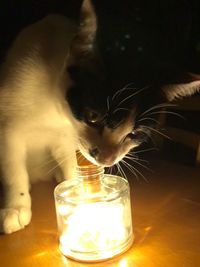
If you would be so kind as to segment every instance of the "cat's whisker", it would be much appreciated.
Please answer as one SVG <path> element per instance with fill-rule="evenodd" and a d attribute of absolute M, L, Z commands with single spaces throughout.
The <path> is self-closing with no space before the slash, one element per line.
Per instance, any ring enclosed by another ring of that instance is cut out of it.
<path fill-rule="evenodd" d="M 120 175 L 121 176 L 125 178 L 124 172 L 123 171 L 118 161 L 117 166 L 118 170 Z"/>
<path fill-rule="evenodd" d="M 138 161 L 139 162 L 144 163 L 148 165 L 149 165 L 149 161 L 147 160 L 134 157 L 136 155 L 132 154 L 129 154 L 129 157 L 127 154 L 124 158 L 126 161 L 127 163 L 127 161 L 131 163 L 132 162 Z"/>
<path fill-rule="evenodd" d="M 141 176 L 146 183 L 148 183 L 148 181 L 146 177 L 141 173 L 143 172 L 140 172 L 137 168 L 132 166 L 135 171 Z"/>
<path fill-rule="evenodd" d="M 140 93 L 150 87 L 145 87 L 141 89 L 136 92 L 135 92 L 132 94 L 128 96 L 122 100 L 118 103 L 117 107 L 124 103 L 125 102 L 129 99 Z"/>
<path fill-rule="evenodd" d="M 131 165 L 130 165 L 132 169 L 133 167 L 134 171 L 138 173 L 144 180 L 144 181 L 148 183 L 148 181 L 144 175 L 135 167 Z M 127 163 L 127 162 L 126 161 L 126 163 Z"/>
<path fill-rule="evenodd" d="M 121 169 L 122 175 L 126 180 L 128 180 L 126 175 L 124 171 L 122 165 L 121 167 L 120 162 L 118 162 L 119 168 Z"/>
<path fill-rule="evenodd" d="M 108 169 L 110 169 L 110 173 L 112 176 L 113 171 L 113 167 L 115 166 L 112 166 Z"/>
<path fill-rule="evenodd" d="M 58 163 L 56 164 L 55 165 L 55 166 L 49 170 L 48 169 L 47 175 L 51 173 L 59 167 L 61 165 Z"/>
<path fill-rule="evenodd" d="M 140 173 L 140 175 L 146 183 L 150 183 L 149 182 L 145 176 L 135 167 L 133 167 L 136 172 L 138 172 L 139 175 Z"/>
<path fill-rule="evenodd" d="M 115 172 L 115 169 L 116 165 L 115 164 L 112 166 L 108 168 L 111 170 L 110 173 L 112 176 L 113 172 Z"/>
<path fill-rule="evenodd" d="M 117 174 L 120 174 L 118 175 L 123 176 L 120 171 L 118 164 L 119 163 L 116 164 L 117 170 Z"/>
<path fill-rule="evenodd" d="M 129 151 L 129 152 L 124 156 L 128 158 L 132 158 L 136 160 L 143 161 L 145 161 L 141 159 L 136 155 L 135 155 Z"/>
<path fill-rule="evenodd" d="M 155 150 L 153 151 L 158 151 L 160 150 L 156 147 L 151 147 L 153 148 L 144 149 L 136 151 L 130 151 L 129 154 L 133 155 L 146 152 L 152 151 Z"/>
<path fill-rule="evenodd" d="M 112 167 L 109 167 L 108 170 L 108 171 L 109 176 L 112 172 Z"/>
<path fill-rule="evenodd" d="M 141 125 L 142 127 L 150 130 L 168 139 L 172 141 L 172 138 L 165 134 L 156 129 L 153 128 L 149 126 L 143 125 Z"/>
<path fill-rule="evenodd" d="M 37 167 L 41 168 L 39 167 L 43 167 L 47 166 L 47 165 L 52 163 L 56 161 L 54 158 L 52 158 L 48 160 L 38 165 L 40 166 Z"/>
<path fill-rule="evenodd" d="M 158 124 L 159 124 L 159 121 L 153 118 L 149 117 L 146 117 L 142 118 L 136 121 L 138 121 L 139 122 L 147 120 L 152 121 Z"/>
<path fill-rule="evenodd" d="M 120 98 L 120 94 L 121 96 L 124 91 L 132 90 L 130 91 L 136 90 L 136 88 L 132 88 L 128 87 L 129 88 L 124 88 L 118 96 L 119 97 L 115 97 L 115 99 L 113 99 L 110 106 L 111 106 L 110 110 L 112 110 L 112 113 L 115 113 L 115 109 L 117 109 L 118 105 L 119 107 L 117 100 L 119 99 L 120 102 L 119 96 Z"/>
<path fill-rule="evenodd" d="M 136 154 L 135 156 L 133 151 L 129 151 L 126 155 L 126 156 L 130 156 L 136 158 L 134 159 L 139 159 L 139 158 Z"/>
<path fill-rule="evenodd" d="M 163 103 L 156 105 L 146 110 L 141 114 L 140 115 L 139 117 L 141 117 L 148 113 L 150 111 L 154 110 L 158 108 L 172 107 L 176 107 L 178 105 L 174 104 L 166 103 Z"/>
<path fill-rule="evenodd" d="M 110 106 L 109 95 L 107 98 L 107 110 L 109 111 L 110 110 Z"/>
<path fill-rule="evenodd" d="M 128 154 L 124 156 L 126 157 L 124 158 L 132 158 L 136 160 L 141 160 L 137 157 L 134 157 Z"/>
<path fill-rule="evenodd" d="M 130 109 L 124 108 L 117 108 L 112 112 L 113 114 L 119 111 L 120 110 L 130 111 L 128 110 Z"/>
<path fill-rule="evenodd" d="M 135 172 L 134 168 L 124 160 L 122 160 L 122 162 L 129 171 L 134 174 L 137 180 L 139 180 L 139 178 L 137 174 L 137 172 Z"/>
<path fill-rule="evenodd" d="M 119 95 L 124 91 L 126 90 L 130 90 L 131 89 L 132 90 L 137 88 L 130 88 L 129 86 L 133 85 L 135 83 L 131 82 L 133 83 L 130 83 L 126 85 L 122 88 L 115 92 L 115 93 L 112 97 L 112 101 Z"/>
<path fill-rule="evenodd" d="M 169 114 L 174 115 L 184 120 L 186 120 L 186 118 L 179 114 L 180 113 L 170 111 L 162 110 L 161 111 L 157 111 L 149 113 L 148 114 L 148 115 L 163 114 Z"/>
<path fill-rule="evenodd" d="M 123 158 L 126 158 L 130 160 L 134 160 L 142 162 L 149 163 L 149 161 L 142 159 L 137 158 L 132 156 L 127 156 L 127 155 Z"/>
<path fill-rule="evenodd" d="M 48 166 L 48 164 L 55 163 L 56 163 L 56 159 L 52 157 L 52 158 L 38 165 L 39 168 L 42 167 Z M 70 155 L 64 159 L 66 159 L 66 160 L 72 156 Z"/>
<path fill-rule="evenodd" d="M 66 158 L 64 158 L 64 159 L 58 162 L 57 161 L 57 165 L 56 163 L 55 166 L 48 171 L 47 174 L 49 174 L 55 170 L 57 168 L 68 159 Z"/>
<path fill-rule="evenodd" d="M 83 138 L 79 137 L 79 139 L 78 139 L 80 143 L 87 145 L 87 143 Z"/>
<path fill-rule="evenodd" d="M 148 167 L 137 161 L 138 160 L 131 159 L 132 162 L 136 163 L 140 166 L 144 168 L 149 171 L 153 172 L 152 169 L 151 169 Z"/>

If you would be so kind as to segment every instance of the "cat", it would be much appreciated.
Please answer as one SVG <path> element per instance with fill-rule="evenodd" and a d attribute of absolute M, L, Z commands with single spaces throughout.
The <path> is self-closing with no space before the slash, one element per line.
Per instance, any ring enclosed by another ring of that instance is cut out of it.
<path fill-rule="evenodd" d="M 0 70 L 0 153 L 1 181 L 4 191 L 4 202 L 3 207 L 0 211 L 0 222 L 1 232 L 9 234 L 24 228 L 31 220 L 31 208 L 30 183 L 41 179 L 45 180 L 55 176 L 58 181 L 74 178 L 77 163 L 75 151 L 80 150 L 83 155 L 93 163 L 105 167 L 114 165 L 124 157 L 128 152 L 141 144 L 153 129 L 152 123 L 154 119 L 148 120 L 146 116 L 164 106 L 175 98 L 193 94 L 200 88 L 200 81 L 190 74 L 187 74 L 187 79 L 178 84 L 165 84 L 161 88 L 159 84 L 146 86 L 131 80 L 127 80 L 119 73 L 113 78 L 111 73 L 114 66 L 110 69 L 98 44 L 99 33 L 98 18 L 96 14 L 96 8 L 89 1 L 84 0 L 82 5 L 80 25 L 72 20 L 60 15 L 52 14 L 25 28 L 20 32 L 9 50 Z"/>

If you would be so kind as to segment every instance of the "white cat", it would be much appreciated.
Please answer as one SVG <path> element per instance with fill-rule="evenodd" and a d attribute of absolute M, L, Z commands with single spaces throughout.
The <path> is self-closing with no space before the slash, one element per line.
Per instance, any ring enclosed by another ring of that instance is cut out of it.
<path fill-rule="evenodd" d="M 9 51 L 5 61 L 1 66 L 0 75 L 0 154 L 1 180 L 4 190 L 4 205 L 0 212 L 0 223 L 1 231 L 5 233 L 11 233 L 21 229 L 28 225 L 31 219 L 31 210 L 30 183 L 39 179 L 48 179 L 54 175 L 58 181 L 73 178 L 76 165 L 76 150 L 80 149 L 85 156 L 94 163 L 109 166 L 114 164 L 123 158 L 126 153 L 141 143 L 139 134 L 143 133 L 141 127 L 136 127 L 136 105 L 126 102 L 135 92 L 126 87 L 122 90 L 103 91 L 106 95 L 101 96 L 101 89 L 93 88 L 92 94 L 86 89 L 93 85 L 92 81 L 96 79 L 97 87 L 102 83 L 102 88 L 106 88 L 104 80 L 95 72 L 93 52 L 90 44 L 95 38 L 95 27 L 87 27 L 92 22 L 86 17 L 85 25 L 78 30 L 76 23 L 62 16 L 56 15 L 49 15 L 40 21 L 24 29 L 17 37 Z M 194 93 L 199 87 L 200 81 L 196 81 L 188 85 L 170 86 L 163 87 L 166 96 L 171 100 L 175 97 Z M 107 105 L 108 96 L 114 101 L 120 96 L 124 98 L 113 109 Z M 75 57 L 79 65 L 86 68 L 86 74 L 74 68 Z M 87 84 L 86 77 L 90 77 L 89 85 L 84 87 L 85 91 L 79 92 L 80 88 L 76 88 L 77 84 Z M 78 46 L 82 45 L 82 54 L 87 57 L 86 61 L 79 57 Z M 83 107 L 83 104 L 90 100 L 91 102 Z M 72 94 L 67 97 L 69 89 Z M 86 42 L 81 43 L 86 36 Z M 103 104 L 98 106 L 98 100 Z"/>
<path fill-rule="evenodd" d="M 51 157 L 60 162 L 62 158 L 66 160 L 59 165 L 65 178 L 69 177 L 73 177 L 73 171 L 76 164 L 77 134 L 74 128 L 73 119 L 68 106 L 63 96 L 65 91 L 61 83 L 68 78 L 66 72 L 64 73 L 70 43 L 76 29 L 72 22 L 60 16 L 50 16 L 22 31 L 18 37 L 10 50 L 6 60 L 1 69 L 0 92 L 0 153 L 1 161 L 2 181 L 5 191 L 5 199 L 4 208 L 1 212 L 1 220 L 4 233 L 10 233 L 22 228 L 30 222 L 31 216 L 31 200 L 29 192 L 30 183 L 29 179 L 34 180 L 39 178 L 45 179 L 54 173 L 48 171 L 52 166 Z M 68 33 L 63 36 L 63 32 Z M 56 176 L 60 175 L 57 171 Z"/>

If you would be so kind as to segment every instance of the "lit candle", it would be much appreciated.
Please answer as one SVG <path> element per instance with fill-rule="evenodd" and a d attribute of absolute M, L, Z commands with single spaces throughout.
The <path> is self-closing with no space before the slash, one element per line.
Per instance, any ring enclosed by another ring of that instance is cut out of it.
<path fill-rule="evenodd" d="M 105 260 L 125 251 L 130 247 L 133 241 L 132 225 L 129 186 L 127 181 L 121 177 L 110 175 L 104 175 L 101 167 L 91 165 L 78 168 L 78 175 L 77 179 L 66 181 L 58 185 L 55 190 L 55 196 L 57 217 L 60 240 L 60 250 L 64 255 L 77 260 L 84 261 L 94 261 Z"/>

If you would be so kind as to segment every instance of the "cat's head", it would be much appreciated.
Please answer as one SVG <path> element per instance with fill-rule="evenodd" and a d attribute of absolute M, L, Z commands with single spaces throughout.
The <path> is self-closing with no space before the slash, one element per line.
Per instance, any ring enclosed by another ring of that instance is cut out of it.
<path fill-rule="evenodd" d="M 98 10 L 98 5 L 92 6 L 89 0 L 84 0 L 82 5 L 80 27 L 78 32 L 72 43 L 71 52 L 67 69 L 72 81 L 72 85 L 67 92 L 67 98 L 76 122 L 79 139 L 79 149 L 91 162 L 105 166 L 110 166 L 121 160 L 130 150 L 139 145 L 146 140 L 154 129 L 157 115 L 164 104 L 179 97 L 193 94 L 200 86 L 199 77 L 186 73 L 183 69 L 178 67 L 177 60 L 174 60 L 174 54 L 170 56 L 168 51 L 168 57 L 166 61 L 165 45 L 156 54 L 155 47 L 145 48 L 147 45 L 141 34 L 137 39 L 132 38 L 137 32 L 137 28 L 133 27 L 135 16 L 129 9 L 124 10 L 119 8 L 115 4 L 115 9 L 113 13 L 102 11 L 101 6 Z M 153 30 L 157 42 L 162 41 L 160 37 L 158 38 Z M 141 41 L 145 42 L 140 44 L 139 49 L 136 43 Z M 117 1 L 117 3 L 123 6 L 123 1 Z M 118 21 L 121 21 L 122 25 L 118 25 Z M 143 32 L 147 30 L 142 28 Z M 146 52 L 140 49 L 148 50 Z M 155 58 L 155 62 L 151 61 Z M 100 3 L 97 1 L 93 3 Z"/>

